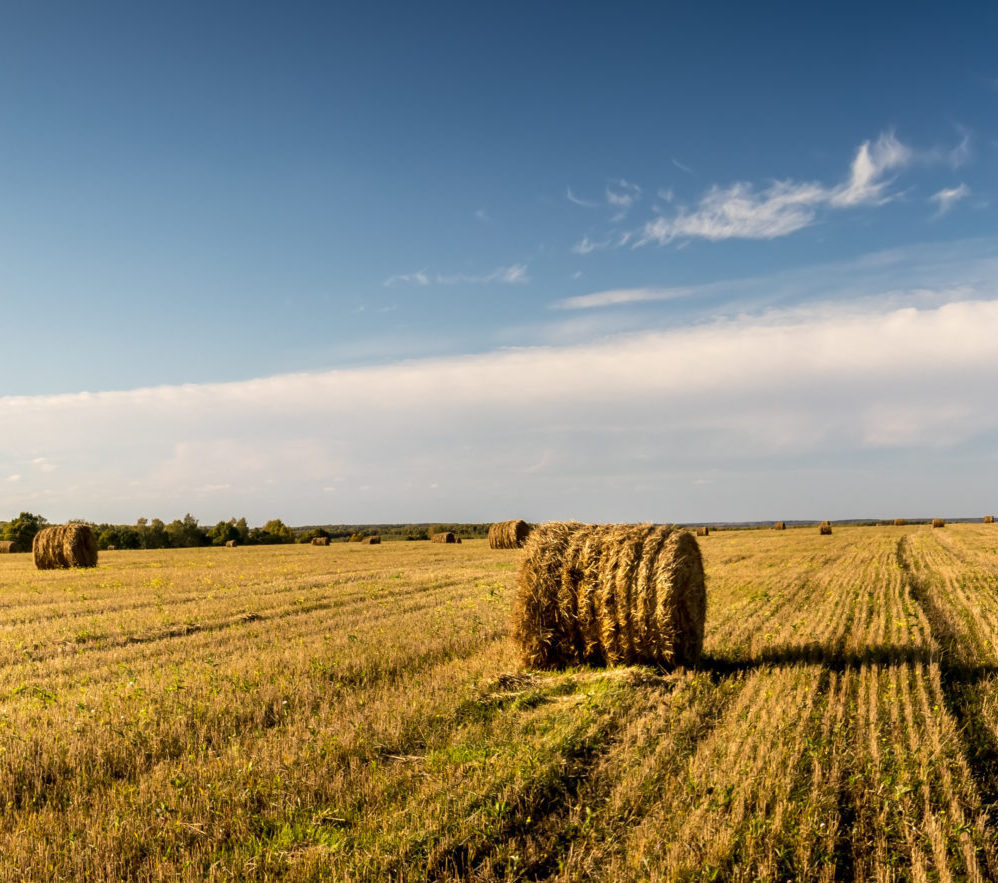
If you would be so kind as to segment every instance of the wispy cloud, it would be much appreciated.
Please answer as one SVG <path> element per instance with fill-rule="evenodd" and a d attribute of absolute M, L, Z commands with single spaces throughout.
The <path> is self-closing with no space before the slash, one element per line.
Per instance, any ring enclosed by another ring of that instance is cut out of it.
<path fill-rule="evenodd" d="M 528 267 L 524 264 L 515 264 L 498 268 L 486 274 L 431 274 L 424 270 L 411 273 L 393 275 L 385 280 L 383 284 L 387 287 L 406 285 L 426 286 L 431 285 L 472 285 L 497 283 L 508 284 L 521 284 L 529 282 Z"/>
<path fill-rule="evenodd" d="M 487 223 L 491 221 L 491 217 L 490 217 L 487 212 L 484 208 L 480 208 L 475 211 L 474 215 L 477 220 L 484 223 Z"/>
<path fill-rule="evenodd" d="M 828 187 L 818 182 L 777 181 L 760 190 L 749 183 L 741 182 L 723 188 L 716 185 L 709 189 L 693 209 L 682 207 L 673 216 L 660 216 L 647 222 L 637 235 L 634 247 L 653 243 L 663 245 L 678 239 L 697 238 L 715 241 L 737 238 L 746 239 L 771 239 L 788 235 L 813 224 L 821 207 L 839 209 L 866 205 L 880 205 L 895 197 L 887 192 L 891 181 L 887 174 L 912 162 L 913 151 L 888 132 L 873 142 L 865 142 L 857 149 L 847 180 L 836 186 Z"/>
<path fill-rule="evenodd" d="M 595 241 L 591 240 L 588 236 L 584 236 L 583 238 L 572 246 L 571 251 L 576 254 L 584 255 L 589 254 L 595 251 L 604 249 L 610 246 L 612 240 Z"/>
<path fill-rule="evenodd" d="M 691 175 L 695 174 L 692 168 L 685 164 L 679 161 L 676 157 L 672 157 L 671 161 L 674 166 L 687 174 Z"/>
<path fill-rule="evenodd" d="M 590 208 L 594 208 L 598 206 L 599 202 L 584 199 L 579 197 L 573 192 L 570 186 L 566 188 L 566 197 L 570 203 L 583 207 Z"/>
<path fill-rule="evenodd" d="M 929 197 L 929 201 L 935 203 L 937 207 L 936 217 L 944 215 L 958 202 L 966 197 L 970 195 L 970 190 L 963 182 L 959 186 L 952 188 L 944 188 Z"/>
<path fill-rule="evenodd" d="M 552 308 L 566 310 L 576 310 L 609 307 L 636 303 L 671 300 L 686 297 L 696 292 L 697 288 L 664 288 L 640 287 L 634 288 L 607 290 L 578 296 L 568 297 L 555 302 Z"/>

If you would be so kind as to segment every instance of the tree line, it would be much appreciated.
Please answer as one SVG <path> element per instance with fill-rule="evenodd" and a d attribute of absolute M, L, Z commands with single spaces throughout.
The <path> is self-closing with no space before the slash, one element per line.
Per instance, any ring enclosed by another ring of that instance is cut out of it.
<path fill-rule="evenodd" d="M 220 521 L 213 526 L 202 525 L 189 513 L 168 523 L 156 518 L 139 518 L 135 525 L 99 524 L 76 519 L 93 527 L 101 551 L 111 546 L 120 549 L 154 549 L 223 546 L 231 540 L 241 545 L 260 545 L 306 543 L 317 537 L 348 541 L 372 535 L 379 535 L 386 539 L 426 540 L 434 532 L 449 530 L 463 538 L 486 536 L 488 525 L 464 524 L 329 525 L 291 528 L 280 519 L 272 519 L 259 527 L 249 527 L 245 518 Z M 18 551 L 30 551 L 35 534 L 49 523 L 43 516 L 22 511 L 18 516 L 6 522 L 0 521 L 0 538 L 12 541 Z"/>

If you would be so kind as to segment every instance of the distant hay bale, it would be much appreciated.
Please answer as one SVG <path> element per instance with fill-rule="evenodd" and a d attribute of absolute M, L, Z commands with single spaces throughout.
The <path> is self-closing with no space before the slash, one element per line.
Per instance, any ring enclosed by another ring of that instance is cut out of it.
<path fill-rule="evenodd" d="M 946 523 L 944 519 L 938 518 L 933 518 L 931 524 L 933 528 L 940 528 L 945 527 Z"/>
<path fill-rule="evenodd" d="M 490 527 L 488 536 L 490 549 L 509 549 L 522 547 L 530 533 L 530 527 L 524 520 L 512 520 L 493 523 Z"/>
<path fill-rule="evenodd" d="M 456 537 L 454 533 L 449 531 L 432 534 L 429 541 L 436 543 L 456 543 Z"/>
<path fill-rule="evenodd" d="M 228 548 L 235 548 L 239 545 L 238 541 L 234 539 L 231 539 L 225 542 L 225 546 Z"/>
<path fill-rule="evenodd" d="M 648 525 L 592 525 L 554 521 L 535 528 L 528 539 L 519 573 L 512 627 L 526 667 L 555 668 L 583 664 L 627 664 L 641 662 L 670 666 L 695 662 L 702 648 L 706 606 L 705 582 L 701 554 L 693 534 L 673 527 Z"/>
<path fill-rule="evenodd" d="M 35 536 L 33 544 L 33 554 L 35 567 L 40 570 L 61 568 L 92 567 L 97 565 L 98 556 L 97 539 L 89 525 L 75 523 L 44 528 Z"/>
<path fill-rule="evenodd" d="M 995 519 L 993 515 L 987 515 L 982 518 L 983 523 L 989 524 L 994 523 Z"/>
<path fill-rule="evenodd" d="M 773 523 L 773 530 L 785 530 L 786 526 L 785 522 L 781 521 Z"/>
<path fill-rule="evenodd" d="M 365 544 L 374 545 L 381 544 L 381 536 L 367 536 L 362 542 Z"/>
<path fill-rule="evenodd" d="M 893 522 L 894 526 L 903 526 L 907 523 L 904 518 L 895 518 Z"/>
<path fill-rule="evenodd" d="M 710 531 L 708 526 L 701 526 L 696 529 L 696 536 L 700 537 L 704 537 L 709 536 Z"/>
<path fill-rule="evenodd" d="M 329 546 L 329 537 L 313 537 L 311 540 L 311 545 L 318 546 Z"/>
<path fill-rule="evenodd" d="M 116 551 L 117 548 L 116 545 L 110 544 L 106 546 L 106 551 Z"/>
<path fill-rule="evenodd" d="M 18 552 L 19 550 L 15 542 L 11 541 L 0 541 L 0 554 L 10 554 Z"/>
<path fill-rule="evenodd" d="M 829 522 L 824 522 L 819 525 L 819 535 L 832 535 L 832 528 Z"/>

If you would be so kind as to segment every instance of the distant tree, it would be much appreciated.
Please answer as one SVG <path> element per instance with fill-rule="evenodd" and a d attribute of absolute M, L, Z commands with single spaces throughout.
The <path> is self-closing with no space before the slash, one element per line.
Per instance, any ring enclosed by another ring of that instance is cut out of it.
<path fill-rule="evenodd" d="M 280 519 L 272 519 L 264 524 L 260 531 L 260 538 L 258 541 L 262 543 L 290 543 L 294 542 L 294 535 L 290 528 L 283 523 Z"/>
<path fill-rule="evenodd" d="M 239 531 L 236 526 L 235 518 L 227 522 L 223 521 L 218 522 L 207 534 L 212 544 L 216 546 L 223 546 L 230 540 L 240 541 L 242 539 Z"/>
<path fill-rule="evenodd" d="M 208 544 L 207 534 L 199 525 L 195 517 L 189 513 L 182 519 L 176 520 L 167 525 L 165 530 L 169 540 L 169 545 L 177 548 L 196 547 Z"/>
<path fill-rule="evenodd" d="M 13 541 L 17 547 L 25 551 L 30 550 L 35 536 L 47 523 L 44 517 L 27 512 L 22 512 L 6 525 L 3 536 L 5 540 Z"/>

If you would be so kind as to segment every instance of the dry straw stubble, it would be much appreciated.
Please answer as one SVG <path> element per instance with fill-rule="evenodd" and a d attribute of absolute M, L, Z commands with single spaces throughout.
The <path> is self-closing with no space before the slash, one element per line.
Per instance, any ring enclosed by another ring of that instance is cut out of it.
<path fill-rule="evenodd" d="M 670 666 L 695 662 L 702 647 L 706 605 L 704 573 L 699 547 L 691 533 L 673 527 L 646 525 L 587 525 L 571 522 L 551 522 L 535 529 L 528 540 L 519 573 L 519 587 L 513 611 L 513 633 L 520 647 L 523 664 L 531 668 L 554 668 L 582 664 L 628 664 L 641 662 Z"/>
<path fill-rule="evenodd" d="M 78 567 L 93 567 L 97 565 L 98 555 L 97 540 L 92 529 L 86 524 L 69 524 L 44 528 L 34 537 L 33 548 L 34 564 L 38 570 Z"/>
<path fill-rule="evenodd" d="M 522 547 L 530 533 L 530 526 L 524 520 L 512 520 L 493 523 L 490 527 L 488 536 L 490 548 L 495 549 L 509 549 Z"/>

